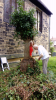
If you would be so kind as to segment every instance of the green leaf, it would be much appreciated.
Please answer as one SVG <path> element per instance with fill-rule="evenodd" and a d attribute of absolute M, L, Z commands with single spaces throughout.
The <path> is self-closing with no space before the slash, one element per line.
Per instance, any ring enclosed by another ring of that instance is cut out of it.
<path fill-rule="evenodd" d="M 10 100 L 13 100 L 13 97 L 10 97 Z"/>

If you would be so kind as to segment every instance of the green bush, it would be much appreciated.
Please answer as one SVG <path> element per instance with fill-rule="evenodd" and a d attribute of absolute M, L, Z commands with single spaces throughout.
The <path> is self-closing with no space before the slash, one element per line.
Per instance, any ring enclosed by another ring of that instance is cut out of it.
<path fill-rule="evenodd" d="M 38 62 L 37 60 L 33 68 L 29 67 L 28 67 L 26 72 L 30 75 L 36 74 L 37 72 L 38 76 L 41 72 L 38 64 Z"/>
<path fill-rule="evenodd" d="M 54 51 L 54 47 L 50 47 L 50 48 L 51 56 Z"/>
<path fill-rule="evenodd" d="M 21 39 L 25 40 L 29 39 L 33 39 L 34 35 L 38 34 L 37 33 L 37 31 L 35 27 L 36 21 L 36 20 L 33 15 L 34 14 L 34 10 L 32 9 L 28 10 L 30 11 L 25 11 L 23 8 L 23 0 L 20 0 L 17 2 L 19 7 L 18 6 L 18 10 L 16 10 L 11 14 L 10 25 L 11 23 L 14 27 L 15 25 L 15 30 L 16 34 L 15 32 L 15 37 L 19 38 L 21 35 Z M 19 37 L 19 35 L 20 35 L 20 36 Z"/>
<path fill-rule="evenodd" d="M 53 43 L 54 42 L 50 41 L 50 48 L 51 56 L 54 51 L 54 48 Z"/>

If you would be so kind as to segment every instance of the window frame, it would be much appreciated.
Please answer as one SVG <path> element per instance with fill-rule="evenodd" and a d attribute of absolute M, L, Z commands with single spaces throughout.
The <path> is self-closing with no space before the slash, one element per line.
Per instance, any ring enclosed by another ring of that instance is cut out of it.
<path fill-rule="evenodd" d="M 37 15 L 37 29 L 39 33 L 42 33 L 42 11 L 38 9 L 36 9 Z M 40 15 L 40 20 L 39 18 Z"/>
<path fill-rule="evenodd" d="M 2 1 L 4 2 L 4 17 L 3 20 L 4 20 L 4 22 L 6 22 L 9 23 L 9 20 L 10 20 L 10 14 L 12 13 L 12 10 L 13 8 L 12 7 L 13 0 L 9 0 L 7 1 L 7 5 L 6 5 L 6 1 L 5 0 Z M 17 9 L 17 3 L 16 3 L 16 0 L 15 0 L 15 7 L 14 8 Z M 8 7 L 7 10 L 6 7 Z M 7 6 L 8 5 L 8 6 Z"/>

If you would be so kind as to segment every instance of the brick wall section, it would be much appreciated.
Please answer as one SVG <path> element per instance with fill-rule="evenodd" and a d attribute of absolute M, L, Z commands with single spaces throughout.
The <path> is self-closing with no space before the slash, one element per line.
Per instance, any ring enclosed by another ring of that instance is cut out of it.
<path fill-rule="evenodd" d="M 18 54 L 23 54 L 24 50 L 24 44 L 23 40 L 18 39 L 16 42 L 16 39 L 12 39 L 14 38 L 14 29 L 16 29 L 12 26 L 11 26 L 7 23 L 3 21 L 3 19 L 4 15 L 3 17 L 4 13 L 3 9 L 4 7 L 3 0 L 0 0 L 0 55 L 6 55 L 15 54 L 13 55 Z M 49 16 L 47 16 L 43 11 L 42 18 L 42 25 L 43 23 L 42 29 L 42 33 L 39 33 L 37 38 L 37 36 L 34 38 L 36 43 L 38 44 L 42 44 L 48 51 L 49 47 Z M 26 0 L 25 3 L 25 10 L 27 10 L 27 11 L 31 8 L 37 9 L 35 8 L 37 7 L 28 0 Z M 36 18 L 36 13 L 34 15 Z M 18 44 L 19 42 L 19 46 Z"/>
<path fill-rule="evenodd" d="M 7 23 L 3 23 L 2 25 L 1 23 L 0 30 L 0 54 L 8 54 L 21 53 L 23 52 L 23 46 L 22 48 L 23 40 L 22 42 L 19 38 L 16 42 L 16 39 L 12 39 L 14 38 L 14 27 L 11 26 Z M 19 45 L 18 46 L 18 44 L 19 44 Z"/>
<path fill-rule="evenodd" d="M 34 9 L 32 8 L 36 9 L 36 6 L 28 0 L 25 0 L 25 10 L 29 11 L 29 9 Z"/>

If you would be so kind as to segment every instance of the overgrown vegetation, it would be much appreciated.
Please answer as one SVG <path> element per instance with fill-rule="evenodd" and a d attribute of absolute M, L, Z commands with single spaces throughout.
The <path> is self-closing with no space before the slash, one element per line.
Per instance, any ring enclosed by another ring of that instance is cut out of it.
<path fill-rule="evenodd" d="M 32 75 L 37 73 L 39 75 L 41 73 L 40 69 L 38 65 L 38 64 L 37 60 L 36 62 L 33 68 L 32 68 L 28 66 L 26 73 L 29 75 Z"/>
<path fill-rule="evenodd" d="M 16 30 L 15 37 L 20 38 L 21 35 L 21 39 L 25 40 L 30 39 L 30 40 L 33 39 L 34 35 L 38 34 L 37 33 L 37 31 L 35 27 L 36 21 L 36 20 L 33 15 L 34 15 L 34 9 L 30 9 L 29 11 L 25 11 L 23 7 L 24 3 L 24 1 L 22 0 L 18 0 L 20 1 L 17 1 L 19 7 L 17 7 L 19 8 L 15 10 L 11 15 L 10 24 L 13 24 L 11 25 L 15 26 L 15 32 Z"/>
<path fill-rule="evenodd" d="M 27 73 L 24 73 L 20 71 L 20 65 L 19 65 L 16 67 L 10 68 L 10 70 L 5 70 L 4 72 L 0 72 L 0 100 L 24 100 L 22 99 L 24 96 L 23 92 L 24 93 L 28 96 L 27 94 L 29 94 L 29 100 L 44 100 L 42 99 L 47 100 L 55 100 L 56 98 L 56 57 L 52 57 L 49 59 L 48 66 L 48 71 L 49 71 L 47 75 L 42 74 L 44 73 L 39 73 L 41 72 L 40 69 L 42 68 L 42 64 L 40 60 L 40 62 L 39 65 L 37 60 L 36 62 L 36 66 L 35 64 L 36 69 L 35 70 L 29 67 L 28 68 Z"/>

